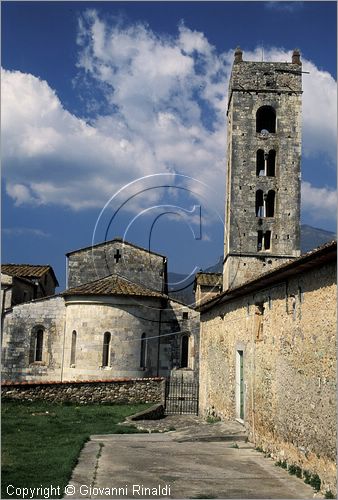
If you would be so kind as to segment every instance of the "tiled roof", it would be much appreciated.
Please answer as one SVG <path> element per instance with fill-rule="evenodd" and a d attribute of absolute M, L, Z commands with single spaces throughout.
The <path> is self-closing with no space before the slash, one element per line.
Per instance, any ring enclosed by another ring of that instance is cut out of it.
<path fill-rule="evenodd" d="M 134 283 L 121 276 L 115 274 L 104 278 L 72 288 L 70 288 L 61 294 L 65 296 L 76 295 L 111 295 L 138 296 L 157 297 L 159 298 L 166 297 L 163 293 L 145 287 L 139 284 Z"/>
<path fill-rule="evenodd" d="M 57 285 L 58 283 L 53 270 L 50 265 L 42 265 L 20 264 L 1 264 L 1 271 L 7 274 L 15 277 L 26 278 L 40 278 L 50 271 Z"/>
<path fill-rule="evenodd" d="M 197 284 L 201 285 L 210 286 L 221 286 L 222 284 L 222 273 L 208 273 L 198 272 L 195 277 Z"/>

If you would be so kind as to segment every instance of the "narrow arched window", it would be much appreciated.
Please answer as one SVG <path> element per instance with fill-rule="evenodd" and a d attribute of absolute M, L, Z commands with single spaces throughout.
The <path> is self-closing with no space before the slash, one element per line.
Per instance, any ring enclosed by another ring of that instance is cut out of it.
<path fill-rule="evenodd" d="M 140 367 L 142 368 L 146 368 L 146 364 L 147 348 L 147 342 L 146 335 L 144 332 L 141 337 L 140 359 Z"/>
<path fill-rule="evenodd" d="M 264 151 L 261 149 L 259 149 L 256 154 L 256 175 L 259 176 L 264 176 L 265 174 L 265 158 Z"/>
<path fill-rule="evenodd" d="M 270 106 L 265 106 L 260 107 L 257 111 L 256 116 L 256 133 L 261 133 L 264 129 L 270 133 L 275 133 L 276 129 L 276 114 L 274 108 Z"/>
<path fill-rule="evenodd" d="M 102 363 L 102 367 L 106 367 L 109 366 L 110 356 L 110 346 L 111 336 L 110 332 L 106 332 L 104 333 L 103 346 Z"/>
<path fill-rule="evenodd" d="M 274 150 L 270 150 L 267 157 L 267 176 L 274 177 L 275 175 L 275 171 L 276 155 L 276 151 Z"/>
<path fill-rule="evenodd" d="M 36 333 L 35 346 L 35 350 L 34 361 L 42 361 L 43 347 L 43 331 L 42 329 L 38 329 Z"/>
<path fill-rule="evenodd" d="M 71 366 L 75 365 L 76 359 L 76 342 L 77 334 L 75 330 L 74 329 L 72 333 L 71 346 L 71 357 L 70 364 Z"/>
<path fill-rule="evenodd" d="M 257 190 L 256 193 L 256 217 L 264 218 L 264 206 L 263 191 L 261 190 Z"/>
<path fill-rule="evenodd" d="M 183 335 L 181 341 L 181 368 L 183 368 L 188 367 L 188 363 L 189 345 L 189 336 L 187 335 Z"/>
<path fill-rule="evenodd" d="M 267 194 L 265 203 L 266 207 L 265 209 L 266 215 L 266 217 L 274 217 L 275 205 L 275 191 L 273 190 L 269 190 Z"/>

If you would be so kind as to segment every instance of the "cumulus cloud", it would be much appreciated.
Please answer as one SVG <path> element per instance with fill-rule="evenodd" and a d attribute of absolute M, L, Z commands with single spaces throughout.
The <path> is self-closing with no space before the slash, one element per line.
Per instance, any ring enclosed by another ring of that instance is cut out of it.
<path fill-rule="evenodd" d="M 233 60 L 233 49 L 220 55 L 203 34 L 180 24 L 176 36 L 158 35 L 141 23 L 124 25 L 120 22 L 108 22 L 99 18 L 95 10 L 88 10 L 79 20 L 77 43 L 79 48 L 78 60 L 79 78 L 85 79 L 88 85 L 97 90 L 106 107 L 106 113 L 97 114 L 86 121 L 67 111 L 53 89 L 38 77 L 16 71 L 4 71 L 2 81 L 3 161 L 7 192 L 19 206 L 27 203 L 64 205 L 76 210 L 102 207 L 109 197 L 130 180 L 160 172 L 171 174 L 178 173 L 201 180 L 216 193 L 212 200 L 218 200 L 218 209 L 223 212 L 225 169 L 227 86 Z M 332 76 L 320 70 L 311 61 L 304 61 L 304 69 L 311 73 L 304 76 L 303 138 L 304 154 L 310 156 L 322 155 L 329 164 L 335 162 L 336 122 L 335 111 L 336 87 Z M 265 50 L 265 60 L 291 61 L 291 54 L 282 49 Z M 247 60 L 261 60 L 260 48 L 244 54 Z M 206 194 L 202 184 L 197 187 L 200 195 Z M 152 193 L 155 202 L 160 197 Z"/>
<path fill-rule="evenodd" d="M 302 182 L 302 204 L 303 210 L 307 212 L 312 218 L 315 221 L 334 219 L 336 215 L 337 203 L 337 191 L 326 187 L 317 188 L 312 186 L 309 182 Z"/>

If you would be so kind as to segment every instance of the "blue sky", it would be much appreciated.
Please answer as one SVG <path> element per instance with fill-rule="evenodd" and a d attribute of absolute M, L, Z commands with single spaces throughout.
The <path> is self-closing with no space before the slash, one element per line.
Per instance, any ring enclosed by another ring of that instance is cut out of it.
<path fill-rule="evenodd" d="M 235 47 L 241 45 L 246 60 L 290 60 L 291 51 L 297 47 L 302 51 L 303 69 L 311 73 L 303 76 L 302 222 L 335 232 L 336 162 L 336 2 L 2 2 L 2 91 L 3 239 L 2 244 L 3 262 L 50 263 L 64 287 L 65 252 L 120 235 L 135 243 L 169 255 L 169 270 L 187 273 L 213 265 L 223 252 L 226 139 L 225 117 L 228 81 Z"/>

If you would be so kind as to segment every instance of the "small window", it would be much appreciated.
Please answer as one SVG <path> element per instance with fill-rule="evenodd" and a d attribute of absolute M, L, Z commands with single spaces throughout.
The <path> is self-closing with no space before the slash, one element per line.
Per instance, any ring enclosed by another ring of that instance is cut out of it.
<path fill-rule="evenodd" d="M 257 233 L 257 251 L 268 250 L 270 250 L 271 246 L 271 231 L 267 231 L 264 233 L 260 229 Z"/>
<path fill-rule="evenodd" d="M 71 346 L 71 356 L 70 365 L 73 366 L 75 365 L 76 359 L 76 344 L 77 334 L 75 330 L 74 329 L 72 333 Z"/>
<path fill-rule="evenodd" d="M 264 235 L 264 248 L 265 250 L 269 250 L 270 249 L 271 241 L 271 231 L 266 231 Z"/>
<path fill-rule="evenodd" d="M 263 191 L 261 190 L 257 190 L 256 193 L 256 217 L 263 218 L 265 214 L 264 213 L 264 208 Z"/>
<path fill-rule="evenodd" d="M 265 211 L 266 217 L 274 217 L 275 207 L 275 191 L 273 190 L 269 190 L 266 196 L 265 201 Z"/>
<path fill-rule="evenodd" d="M 261 231 L 258 231 L 257 246 L 257 251 L 261 251 L 262 250 L 263 240 L 263 231 L 259 230 Z"/>
<path fill-rule="evenodd" d="M 42 361 L 43 345 L 43 331 L 42 329 L 38 329 L 36 333 L 35 348 L 35 352 L 34 361 Z"/>
<path fill-rule="evenodd" d="M 260 134 L 263 130 L 267 130 L 270 133 L 275 133 L 276 129 L 276 117 L 275 110 L 270 106 L 265 106 L 260 107 L 257 111 L 256 116 L 256 132 Z"/>
<path fill-rule="evenodd" d="M 265 158 L 264 151 L 261 149 L 259 149 L 256 154 L 256 175 L 259 176 L 265 176 Z"/>
<path fill-rule="evenodd" d="M 274 150 L 270 150 L 267 156 L 267 166 L 266 170 L 267 172 L 267 176 L 274 177 L 275 175 L 275 169 L 276 155 L 276 151 Z"/>
<path fill-rule="evenodd" d="M 110 346 L 111 336 L 110 332 L 106 332 L 104 333 L 103 346 L 102 363 L 102 367 L 106 367 L 109 366 L 110 356 Z"/>
<path fill-rule="evenodd" d="M 188 312 L 183 312 L 183 316 L 182 314 L 183 320 L 187 320 L 188 318 Z"/>

